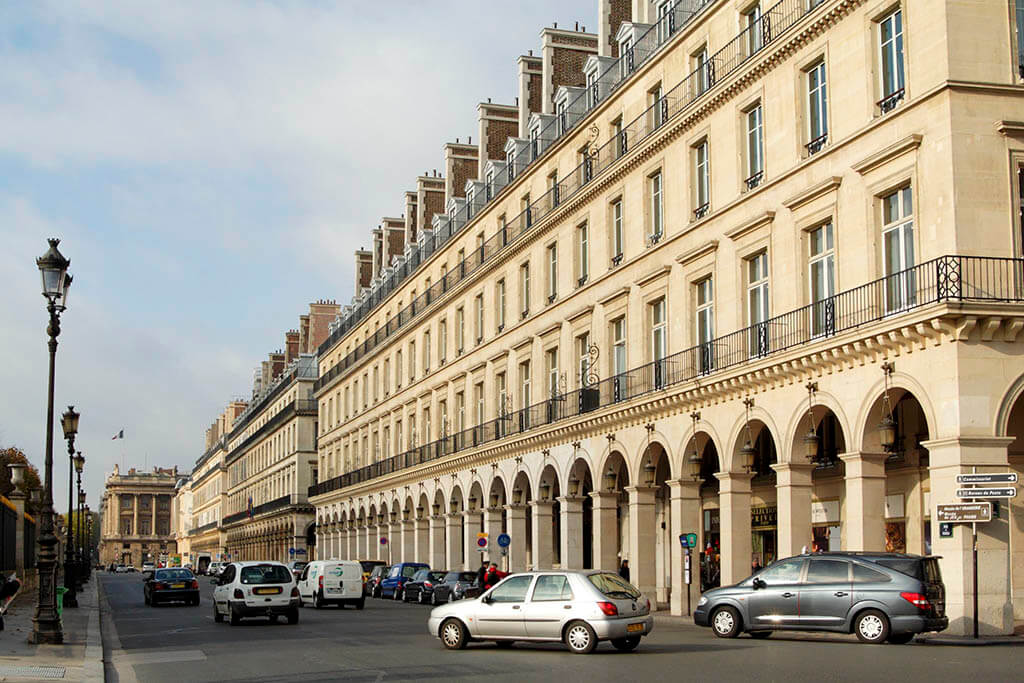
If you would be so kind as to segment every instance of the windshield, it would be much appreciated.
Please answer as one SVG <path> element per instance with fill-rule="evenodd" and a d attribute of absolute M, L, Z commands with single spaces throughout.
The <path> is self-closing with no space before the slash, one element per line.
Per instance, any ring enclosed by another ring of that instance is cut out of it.
<path fill-rule="evenodd" d="M 155 580 L 190 580 L 194 578 L 191 572 L 185 569 L 165 569 L 156 571 L 154 577 Z"/>
<path fill-rule="evenodd" d="M 292 581 L 292 575 L 285 567 L 278 565 L 259 565 L 255 566 L 249 566 L 241 568 L 241 583 L 249 585 L 258 584 L 266 584 L 289 583 Z"/>
<path fill-rule="evenodd" d="M 609 573 L 590 574 L 588 578 L 593 585 L 606 596 L 615 598 L 628 599 L 635 599 L 640 597 L 640 592 L 631 584 L 615 574 Z"/>
<path fill-rule="evenodd" d="M 293 563 L 293 569 L 299 571 L 300 571 L 306 566 L 307 562 L 303 561 L 297 561 Z"/>
<path fill-rule="evenodd" d="M 416 574 L 419 571 L 425 567 L 421 566 L 407 566 L 402 567 L 401 573 L 403 577 L 410 578 Z"/>

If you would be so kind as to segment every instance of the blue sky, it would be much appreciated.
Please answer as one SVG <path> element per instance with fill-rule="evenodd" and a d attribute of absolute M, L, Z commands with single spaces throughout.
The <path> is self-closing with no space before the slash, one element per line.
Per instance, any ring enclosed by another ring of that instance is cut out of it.
<path fill-rule="evenodd" d="M 0 387 L 0 446 L 18 445 L 42 470 L 46 403 L 46 316 L 35 263 L 50 236 L 59 236 L 75 277 L 58 349 L 56 396 L 58 413 L 71 403 L 82 413 L 78 446 L 86 456 L 85 484 L 94 509 L 113 464 L 190 467 L 202 450 L 205 429 L 230 398 L 250 394 L 252 370 L 315 299 L 352 297 L 352 251 L 370 243 L 369 233 L 382 216 L 401 214 L 403 193 L 422 171 L 442 167 L 442 143 L 477 134 L 476 104 L 487 99 L 510 104 L 516 93 L 516 56 L 540 48 L 539 30 L 554 23 L 596 29 L 596 0 L 498 2 L 237 2 L 226 0 L 24 2 L 0 3 L 0 263 Z M 66 453 L 56 425 L 55 499 L 66 500 Z M 125 441 L 110 440 L 122 428 Z"/>

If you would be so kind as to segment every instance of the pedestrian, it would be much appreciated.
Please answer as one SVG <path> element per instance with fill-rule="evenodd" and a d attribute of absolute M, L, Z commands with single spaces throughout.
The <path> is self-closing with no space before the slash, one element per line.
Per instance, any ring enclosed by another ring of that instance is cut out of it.
<path fill-rule="evenodd" d="M 622 578 L 626 581 L 630 581 L 630 571 L 629 566 L 628 559 L 622 560 L 618 574 Z"/>
<path fill-rule="evenodd" d="M 482 559 L 482 563 L 477 573 L 476 584 L 483 590 L 485 580 L 485 576 L 488 568 L 488 563 Z"/>
<path fill-rule="evenodd" d="M 483 582 L 483 589 L 488 590 L 494 586 L 507 576 L 507 574 L 498 569 L 496 563 L 491 563 L 487 568 Z"/>

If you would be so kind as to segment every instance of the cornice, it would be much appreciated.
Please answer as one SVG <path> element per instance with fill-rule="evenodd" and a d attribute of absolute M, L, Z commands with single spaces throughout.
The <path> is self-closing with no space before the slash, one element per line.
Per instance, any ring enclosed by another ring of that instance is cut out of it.
<path fill-rule="evenodd" d="M 852 169 L 863 175 L 904 154 L 918 149 L 922 143 L 923 135 L 914 133 L 880 150 L 869 155 L 860 161 L 850 165 Z"/>

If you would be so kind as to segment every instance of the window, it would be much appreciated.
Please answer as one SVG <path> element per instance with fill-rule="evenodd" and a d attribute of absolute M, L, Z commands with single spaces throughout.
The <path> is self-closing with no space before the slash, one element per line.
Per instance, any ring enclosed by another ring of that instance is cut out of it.
<path fill-rule="evenodd" d="M 505 372 L 500 372 L 496 374 L 496 382 L 498 402 L 497 411 L 498 415 L 501 416 L 505 415 L 508 411 L 509 407 L 507 404 L 508 396 L 507 380 Z"/>
<path fill-rule="evenodd" d="M 456 429 L 458 433 L 465 429 L 465 397 L 463 392 L 458 392 L 455 397 L 456 401 Z"/>
<path fill-rule="evenodd" d="M 768 265 L 766 252 L 762 252 L 747 260 L 747 305 L 749 333 L 748 344 L 748 355 L 753 356 L 763 356 L 769 351 L 768 338 L 768 329 L 765 324 L 769 315 L 768 306 L 769 302 Z"/>
<path fill-rule="evenodd" d="M 563 135 L 568 130 L 567 109 L 567 102 L 564 100 L 557 104 L 556 108 L 557 126 L 559 136 Z"/>
<path fill-rule="evenodd" d="M 593 108 L 600 101 L 600 95 L 598 81 L 598 69 L 596 69 L 587 75 L 586 84 L 588 95 L 588 109 Z"/>
<path fill-rule="evenodd" d="M 589 229 L 588 225 L 585 221 L 577 227 L 576 234 L 577 260 L 577 286 L 581 286 L 587 282 L 589 275 Z"/>
<path fill-rule="evenodd" d="M 447 341 L 447 324 L 445 319 L 441 319 L 439 322 L 439 326 L 438 330 L 439 334 L 439 361 L 442 365 L 446 361 Z"/>
<path fill-rule="evenodd" d="M 547 250 L 548 276 L 548 303 L 552 303 L 557 297 L 558 269 L 557 242 L 548 246 Z"/>
<path fill-rule="evenodd" d="M 663 100 L 663 91 L 661 83 L 648 92 L 648 112 L 650 128 L 653 130 L 658 128 L 663 124 L 667 114 L 667 100 Z"/>
<path fill-rule="evenodd" d="M 431 351 L 431 334 L 429 330 L 424 332 L 423 349 L 423 369 L 424 373 L 428 373 L 430 371 Z"/>
<path fill-rule="evenodd" d="M 530 405 L 531 399 L 531 370 L 529 361 L 525 361 L 519 364 L 519 371 L 521 391 L 521 408 L 526 408 Z"/>
<path fill-rule="evenodd" d="M 700 370 L 703 374 L 714 369 L 713 337 L 714 339 L 713 281 L 710 277 L 696 283 L 696 340 L 700 349 Z"/>
<path fill-rule="evenodd" d="M 587 378 L 590 374 L 590 365 L 591 361 L 590 354 L 590 337 L 589 333 L 584 333 L 576 338 L 576 345 L 578 361 L 579 383 L 581 387 L 588 386 L 589 382 L 591 378 Z"/>
<path fill-rule="evenodd" d="M 567 601 L 573 599 L 573 594 L 565 575 L 541 575 L 537 579 L 532 596 L 531 601 Z"/>
<path fill-rule="evenodd" d="M 496 285 L 496 313 L 497 333 L 502 332 L 505 326 L 506 318 L 506 290 L 505 279 L 500 279 Z"/>
<path fill-rule="evenodd" d="M 758 103 L 745 113 L 746 125 L 746 143 L 747 176 L 745 183 L 748 190 L 753 189 L 761 183 L 764 173 L 763 131 L 762 110 L 762 104 Z"/>
<path fill-rule="evenodd" d="M 675 12 L 672 10 L 676 0 L 663 0 L 657 7 L 658 30 L 659 44 L 664 42 L 677 30 Z"/>
<path fill-rule="evenodd" d="M 464 312 L 464 308 L 460 307 L 456 309 L 456 326 L 455 330 L 456 338 L 456 354 L 461 355 L 464 350 L 464 333 L 465 329 Z"/>
<path fill-rule="evenodd" d="M 884 274 L 886 278 L 885 296 L 887 313 L 899 311 L 916 303 L 915 281 L 912 269 L 915 263 L 914 252 L 913 209 L 911 187 L 906 187 L 882 198 L 882 231 Z"/>
<path fill-rule="evenodd" d="M 484 384 L 480 382 L 475 385 L 476 407 L 476 425 L 483 425 L 485 418 L 485 405 Z"/>
<path fill-rule="evenodd" d="M 627 360 L 626 355 L 626 328 L 625 317 L 620 317 L 611 323 L 612 330 L 613 350 L 612 360 L 613 364 L 612 370 L 613 375 L 620 375 L 625 373 Z"/>
<path fill-rule="evenodd" d="M 755 576 L 770 586 L 779 585 L 787 585 L 799 583 L 804 561 L 801 557 L 778 562 L 765 569 Z"/>
<path fill-rule="evenodd" d="M 634 54 L 632 42 L 632 38 L 627 38 L 619 44 L 620 64 L 620 79 L 624 79 L 632 73 L 635 67 Z"/>
<path fill-rule="evenodd" d="M 409 361 L 409 379 L 411 383 L 414 380 L 416 375 L 416 346 L 414 340 L 409 343 L 408 363 Z"/>
<path fill-rule="evenodd" d="M 830 559 L 811 558 L 805 580 L 806 584 L 846 584 L 850 583 L 849 570 L 850 564 L 845 561 Z"/>
<path fill-rule="evenodd" d="M 1024 78 L 1024 0 L 1015 0 L 1015 24 L 1016 34 L 1017 56 L 1018 72 L 1021 78 Z"/>
<path fill-rule="evenodd" d="M 743 14 L 743 23 L 747 34 L 746 41 L 748 54 L 753 54 L 761 49 L 770 36 L 762 32 L 762 11 L 759 1 L 748 8 Z"/>
<path fill-rule="evenodd" d="M 835 269 L 833 227 L 830 222 L 809 232 L 809 287 L 812 306 L 812 334 L 816 336 L 831 333 L 834 329 L 834 303 L 831 298 L 835 295 Z"/>
<path fill-rule="evenodd" d="M 702 94 L 713 85 L 714 75 L 713 64 L 709 61 L 707 47 L 703 46 L 700 50 L 692 55 L 691 60 L 691 64 L 694 75 L 694 87 L 697 95 Z"/>
<path fill-rule="evenodd" d="M 649 245 L 657 244 L 661 238 L 663 233 L 663 207 L 662 184 L 662 173 L 659 171 L 649 177 L 650 215 L 650 221 Z"/>
<path fill-rule="evenodd" d="M 376 366 L 374 366 L 373 371 L 373 400 L 375 404 L 379 399 L 379 368 Z"/>
<path fill-rule="evenodd" d="M 887 574 L 853 562 L 853 583 L 881 583 L 890 582 L 891 578 Z"/>
<path fill-rule="evenodd" d="M 612 266 L 616 266 L 621 263 L 623 256 L 623 214 L 622 199 L 617 199 L 611 203 L 611 216 L 612 232 L 611 236 L 612 258 Z"/>
<path fill-rule="evenodd" d="M 525 319 L 529 313 L 530 303 L 530 274 L 529 261 L 520 266 L 520 297 L 522 316 Z"/>
<path fill-rule="evenodd" d="M 423 431 L 423 437 L 424 443 L 428 443 L 432 440 L 431 421 L 431 417 L 430 408 L 428 407 L 423 409 L 422 413 Z"/>
<path fill-rule="evenodd" d="M 533 579 L 533 575 L 522 575 L 511 577 L 504 581 L 498 586 L 491 590 L 489 594 L 491 602 L 498 603 L 515 603 L 524 602 L 529 587 Z"/>
<path fill-rule="evenodd" d="M 704 139 L 693 147 L 694 171 L 694 216 L 696 220 L 702 218 L 708 213 L 710 198 L 710 177 L 708 140 Z"/>
<path fill-rule="evenodd" d="M 666 302 L 662 297 L 649 305 L 651 349 L 651 355 L 653 366 L 655 387 L 660 388 L 664 386 L 666 365 L 664 361 L 667 354 L 667 335 Z"/>
<path fill-rule="evenodd" d="M 484 334 L 484 317 L 483 294 L 479 294 L 475 297 L 474 304 L 474 310 L 476 343 L 478 344 L 482 342 Z"/>
<path fill-rule="evenodd" d="M 615 141 L 615 157 L 617 158 L 623 155 L 628 150 L 627 140 L 627 136 L 623 128 L 622 116 L 618 116 L 612 123 L 612 128 L 611 133 L 612 137 Z"/>
<path fill-rule="evenodd" d="M 494 172 L 492 168 L 486 171 L 485 180 L 485 200 L 489 202 L 493 198 L 494 180 Z"/>
<path fill-rule="evenodd" d="M 878 28 L 880 54 L 879 59 L 881 81 L 880 85 L 882 98 L 878 103 L 881 114 L 893 110 L 904 97 L 905 78 L 904 76 L 902 10 L 897 9 L 880 21 Z"/>
<path fill-rule="evenodd" d="M 815 154 L 825 146 L 828 134 L 827 115 L 827 95 L 825 61 L 820 61 L 807 71 L 808 105 L 808 141 L 806 148 L 809 154 Z"/>
<path fill-rule="evenodd" d="M 395 372 L 395 384 L 396 388 L 400 388 L 402 381 L 402 351 L 398 350 L 396 353 Z"/>
<path fill-rule="evenodd" d="M 558 352 L 557 347 L 545 351 L 545 359 L 546 371 L 548 378 L 548 393 L 551 398 L 560 395 L 558 361 Z"/>

